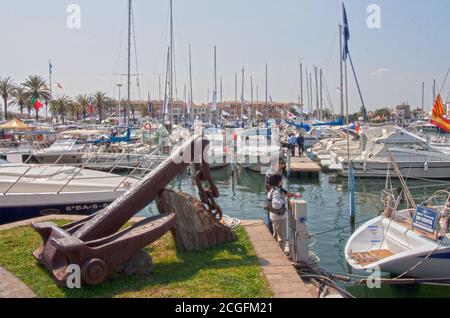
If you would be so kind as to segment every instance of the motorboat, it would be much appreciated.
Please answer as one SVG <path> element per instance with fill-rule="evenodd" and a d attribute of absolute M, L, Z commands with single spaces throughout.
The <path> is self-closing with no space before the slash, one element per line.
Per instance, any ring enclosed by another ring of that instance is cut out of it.
<path fill-rule="evenodd" d="M 32 156 L 33 160 L 37 163 L 44 164 L 72 164 L 81 163 L 82 161 L 83 152 L 85 151 L 85 144 L 78 141 L 78 139 L 61 139 L 56 141 L 48 148 L 36 151 L 34 151 Z"/>
<path fill-rule="evenodd" d="M 426 139 L 400 128 L 377 128 L 374 134 L 380 137 L 373 137 L 373 132 L 365 132 L 360 150 L 358 154 L 350 158 L 350 162 L 357 177 L 368 177 L 385 178 L 389 168 L 389 153 L 394 156 L 403 175 L 408 178 L 425 179 L 445 179 L 450 178 L 450 156 L 447 148 L 443 147 L 438 147 L 429 143 Z M 339 156 L 334 163 L 330 165 L 330 169 L 336 170 L 339 175 L 347 176 L 349 163 L 347 156 Z"/>
<path fill-rule="evenodd" d="M 129 176 L 123 176 L 64 165 L 18 164 L 0 160 L 0 224 L 8 223 L 49 214 L 89 214 L 97 212 L 108 205 L 129 189 L 138 180 Z"/>

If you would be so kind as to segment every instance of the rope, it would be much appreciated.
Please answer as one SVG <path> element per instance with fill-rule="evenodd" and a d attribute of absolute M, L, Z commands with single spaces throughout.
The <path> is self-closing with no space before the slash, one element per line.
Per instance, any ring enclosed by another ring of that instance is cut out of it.
<path fill-rule="evenodd" d="M 310 234 L 310 237 L 314 237 L 330 233 L 342 230 L 348 228 L 353 227 L 353 225 L 352 224 L 344 226 L 340 227 L 339 227 L 329 230 L 313 234 Z M 357 225 L 365 223 L 373 219 L 373 217 L 366 220 L 355 223 L 355 225 Z"/>

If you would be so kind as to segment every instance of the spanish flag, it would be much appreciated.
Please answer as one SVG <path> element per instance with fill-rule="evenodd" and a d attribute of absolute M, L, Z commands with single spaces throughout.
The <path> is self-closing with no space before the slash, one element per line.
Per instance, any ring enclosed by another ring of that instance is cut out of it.
<path fill-rule="evenodd" d="M 446 132 L 450 132 L 450 120 L 446 119 L 444 116 L 446 113 L 441 96 L 439 95 L 438 95 L 433 108 L 431 117 L 430 122 L 432 124 L 444 131 Z"/>

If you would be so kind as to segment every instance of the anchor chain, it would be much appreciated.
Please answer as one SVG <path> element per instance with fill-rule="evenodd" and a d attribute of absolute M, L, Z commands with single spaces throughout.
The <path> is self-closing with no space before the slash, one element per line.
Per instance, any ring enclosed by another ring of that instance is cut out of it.
<path fill-rule="evenodd" d="M 223 213 L 221 208 L 217 203 L 215 199 L 219 197 L 220 195 L 219 191 L 215 183 L 210 170 L 209 165 L 205 162 L 202 164 L 195 164 L 195 180 L 197 187 L 199 190 L 199 195 L 201 202 L 207 206 L 209 211 L 216 221 L 220 222 L 223 218 Z M 208 182 L 209 188 L 207 189 L 203 186 L 203 182 Z"/>

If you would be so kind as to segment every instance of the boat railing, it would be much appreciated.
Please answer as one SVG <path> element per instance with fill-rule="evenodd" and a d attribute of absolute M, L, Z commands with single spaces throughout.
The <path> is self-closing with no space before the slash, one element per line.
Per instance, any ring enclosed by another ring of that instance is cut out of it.
<path fill-rule="evenodd" d="M 153 157 L 143 156 L 142 157 L 153 163 L 145 166 L 138 165 L 130 172 L 126 176 L 116 175 L 111 175 L 112 171 L 119 169 L 130 169 L 130 166 L 121 166 L 120 163 L 128 154 L 124 154 L 118 157 L 107 176 L 83 177 L 79 177 L 80 174 L 91 165 L 98 163 L 102 156 L 97 157 L 95 161 L 91 162 L 94 157 L 90 158 L 81 164 L 77 165 L 72 165 L 58 164 L 63 155 L 58 158 L 55 164 L 49 165 L 43 165 L 44 168 L 41 170 L 39 174 L 31 176 L 31 178 L 35 179 L 40 177 L 52 167 L 56 167 L 60 168 L 53 173 L 51 178 L 56 175 L 58 175 L 66 168 L 71 167 L 75 173 L 55 192 L 56 194 L 60 194 L 71 184 L 75 181 L 79 181 L 113 179 L 121 178 L 122 180 L 115 187 L 113 191 L 117 192 L 123 186 L 132 178 L 135 179 L 139 179 L 143 177 L 156 167 L 155 166 L 164 160 L 166 157 L 151 156 Z M 15 166 L 13 165 L 8 165 L 9 168 L 26 167 L 25 171 L 19 176 L 7 190 L 3 192 L 3 195 L 8 195 L 19 183 L 22 179 L 29 177 L 29 172 L 34 168 L 42 166 L 40 165 L 35 165 L 25 166 L 23 164 Z"/>

